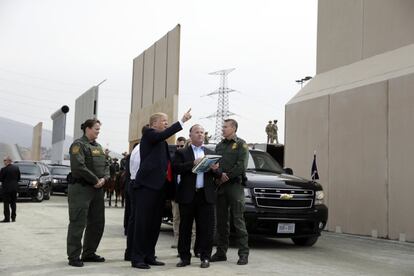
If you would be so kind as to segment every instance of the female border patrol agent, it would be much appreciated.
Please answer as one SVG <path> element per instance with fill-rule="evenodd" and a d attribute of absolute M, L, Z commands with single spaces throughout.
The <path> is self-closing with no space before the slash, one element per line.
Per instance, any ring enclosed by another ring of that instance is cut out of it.
<path fill-rule="evenodd" d="M 106 160 L 104 152 L 100 144 L 95 141 L 99 134 L 101 122 L 96 119 L 88 119 L 80 126 L 84 133 L 84 136 L 74 141 L 70 148 L 70 159 L 71 171 L 73 180 L 68 189 L 69 221 L 67 239 L 67 252 L 70 266 L 82 267 L 84 262 L 103 262 L 106 260 L 95 253 L 102 237 L 104 229 L 105 218 L 104 193 L 102 188 L 109 176 L 109 167 Z M 84 231 L 85 229 L 83 248 L 81 242 Z M 82 251 L 82 260 L 80 258 Z"/>

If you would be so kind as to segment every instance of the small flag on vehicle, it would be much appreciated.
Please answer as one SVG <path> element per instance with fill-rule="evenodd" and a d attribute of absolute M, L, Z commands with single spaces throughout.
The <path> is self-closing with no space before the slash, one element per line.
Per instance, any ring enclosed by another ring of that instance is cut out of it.
<path fill-rule="evenodd" d="M 313 181 L 319 179 L 318 171 L 316 161 L 316 151 L 314 151 L 314 156 L 311 169 L 311 177 Z"/>

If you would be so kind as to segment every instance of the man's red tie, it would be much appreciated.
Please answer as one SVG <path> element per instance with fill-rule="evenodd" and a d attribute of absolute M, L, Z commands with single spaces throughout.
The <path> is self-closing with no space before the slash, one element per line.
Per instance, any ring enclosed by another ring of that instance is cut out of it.
<path fill-rule="evenodd" d="M 168 161 L 167 169 L 167 173 L 166 177 L 169 182 L 172 182 L 173 178 L 172 170 L 171 166 L 171 163 L 172 162 Z"/>

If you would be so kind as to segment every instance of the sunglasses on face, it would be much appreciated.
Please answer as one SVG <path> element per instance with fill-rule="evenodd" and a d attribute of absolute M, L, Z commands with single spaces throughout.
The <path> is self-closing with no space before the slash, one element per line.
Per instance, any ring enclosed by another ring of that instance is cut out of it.
<path fill-rule="evenodd" d="M 185 146 L 183 145 L 177 145 L 177 148 L 183 148 Z"/>

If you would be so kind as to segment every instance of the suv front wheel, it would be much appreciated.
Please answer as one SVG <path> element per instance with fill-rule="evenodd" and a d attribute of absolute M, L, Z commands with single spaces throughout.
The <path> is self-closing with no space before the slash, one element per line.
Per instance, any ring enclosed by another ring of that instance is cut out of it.
<path fill-rule="evenodd" d="M 318 240 L 318 236 L 314 236 L 314 237 L 294 238 L 292 238 L 292 242 L 293 241 L 295 245 L 302 246 L 310 246 L 314 245 L 317 241 Z"/>
<path fill-rule="evenodd" d="M 36 194 L 33 198 L 33 200 L 38 202 L 42 202 L 44 198 L 44 190 L 41 188 L 39 188 Z"/>

